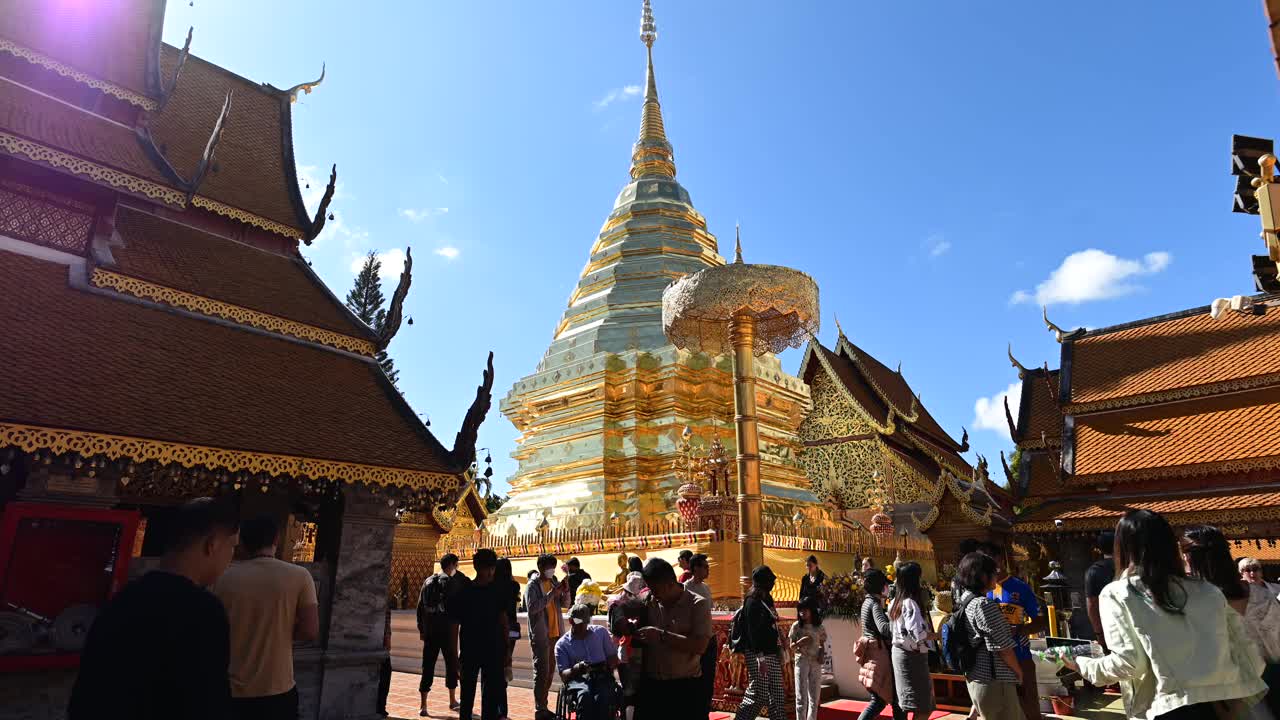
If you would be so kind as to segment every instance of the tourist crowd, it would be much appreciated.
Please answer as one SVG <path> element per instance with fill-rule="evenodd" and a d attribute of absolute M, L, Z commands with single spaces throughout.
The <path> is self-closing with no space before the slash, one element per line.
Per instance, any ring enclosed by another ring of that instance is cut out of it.
<path fill-rule="evenodd" d="M 517 611 L 525 609 L 538 720 L 556 716 L 547 699 L 558 677 L 561 715 L 584 720 L 705 720 L 710 710 L 720 643 L 713 641 L 708 559 L 682 551 L 677 568 L 660 558 L 630 558 L 606 599 L 574 558 L 557 571 L 557 557 L 542 555 L 522 591 L 508 560 L 482 548 L 471 557 L 474 578 L 458 572 L 459 557 L 447 554 L 420 589 L 416 620 L 422 641 L 421 714 L 425 716 L 438 656 L 443 656 L 450 707 L 466 720 L 477 714 L 484 720 L 505 719 L 513 653 L 522 634 Z M 319 617 L 314 582 L 307 569 L 276 559 L 280 530 L 268 517 L 240 523 L 231 508 L 204 497 L 175 510 L 172 538 L 157 567 L 126 586 L 106 607 L 91 628 L 68 709 L 68 718 L 297 718 L 299 698 L 293 675 L 293 643 L 318 637 Z M 816 720 L 823 666 L 829 652 L 853 654 L 870 699 L 860 718 L 868 720 L 890 707 L 894 718 L 928 718 L 935 708 L 931 656 L 965 676 L 975 719 L 1039 720 L 1039 691 L 1030 638 L 1049 629 L 1032 587 L 1011 573 L 1002 547 L 965 541 L 951 585 L 952 613 L 934 625 L 931 594 L 917 562 L 901 562 L 883 571 L 864 561 L 858 574 L 865 597 L 857 614 L 863 634 L 853 647 L 831 649 L 822 622 L 828 601 L 827 578 L 812 555 L 800 583 L 795 620 L 784 632 L 773 594 L 777 577 L 767 565 L 752 570 L 751 585 L 730 624 L 727 648 L 742 657 L 748 681 L 735 720 L 752 720 L 766 707 L 770 718 L 785 717 L 784 652 L 792 655 L 796 720 Z M 1087 616 L 1104 653 L 1059 652 L 1042 655 L 1096 687 L 1119 685 L 1129 718 L 1277 718 L 1280 675 L 1280 588 L 1263 580 L 1259 561 L 1232 558 L 1224 533 L 1206 525 L 1176 531 L 1157 513 L 1136 509 L 1098 539 L 1100 558 L 1084 575 Z M 384 704 L 391 671 L 384 662 L 379 690 Z M 243 559 L 230 564 L 237 545 Z"/>

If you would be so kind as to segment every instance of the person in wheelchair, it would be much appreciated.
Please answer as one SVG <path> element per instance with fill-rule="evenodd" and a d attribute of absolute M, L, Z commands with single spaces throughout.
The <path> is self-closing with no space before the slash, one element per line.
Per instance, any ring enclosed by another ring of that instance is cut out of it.
<path fill-rule="evenodd" d="M 558 670 L 564 685 L 562 691 L 576 703 L 576 716 L 578 720 L 609 720 L 615 716 L 620 692 L 613 673 L 618 661 L 615 646 L 609 632 L 605 627 L 591 624 L 592 607 L 579 603 L 570 610 L 570 629 L 556 642 L 555 655 Z"/>

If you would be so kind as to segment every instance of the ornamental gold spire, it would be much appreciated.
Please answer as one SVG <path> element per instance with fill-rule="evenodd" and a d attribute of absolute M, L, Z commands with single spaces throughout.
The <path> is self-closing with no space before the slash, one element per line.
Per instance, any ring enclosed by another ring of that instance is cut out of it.
<path fill-rule="evenodd" d="M 647 50 L 647 64 L 646 85 L 639 138 L 633 152 L 631 175 L 632 179 L 651 178 L 675 178 L 675 171 L 672 148 L 666 136 L 656 85 L 652 54 L 652 47 L 657 37 L 656 24 L 653 17 L 650 0 L 644 0 L 643 5 L 640 37 Z"/>

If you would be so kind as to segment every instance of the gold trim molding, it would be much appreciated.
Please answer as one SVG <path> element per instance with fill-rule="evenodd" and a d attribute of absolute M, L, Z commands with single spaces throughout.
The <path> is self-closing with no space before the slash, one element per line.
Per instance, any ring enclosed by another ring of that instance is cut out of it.
<path fill-rule="evenodd" d="M 192 199 L 192 205 L 260 228 L 293 239 L 303 239 L 303 233 L 297 229 L 259 216 L 197 194 Z"/>
<path fill-rule="evenodd" d="M 47 146 L 4 132 L 0 132 L 0 150 L 13 155 L 22 155 L 33 161 L 43 163 L 134 193 L 178 207 L 185 207 L 185 195 L 178 190 L 56 150 Z"/>
<path fill-rule="evenodd" d="M 284 335 L 371 357 L 375 356 L 376 350 L 372 342 L 232 304 L 219 301 L 95 267 L 89 280 L 93 286 L 168 305 Z"/>
<path fill-rule="evenodd" d="M 1189 387 L 1183 387 L 1170 390 L 1066 405 L 1063 409 L 1066 414 L 1078 414 L 1189 399 L 1248 390 L 1280 384 L 1280 373 L 1267 374 Z"/>
<path fill-rule="evenodd" d="M 1074 486 L 1128 482 L 1153 479 L 1194 477 L 1221 474 L 1243 473 L 1260 470 L 1280 470 L 1280 455 L 1267 457 L 1222 461 L 1176 466 L 1167 466 L 1109 473 L 1075 474 L 1067 484 Z"/>
<path fill-rule="evenodd" d="M 72 80 L 88 86 L 149 111 L 155 111 L 158 107 L 157 101 L 129 90 L 113 83 L 96 78 L 32 49 L 17 44 L 4 38 L 0 38 L 0 50 L 21 59 L 44 68 Z"/>
<path fill-rule="evenodd" d="M 186 468 L 201 466 L 236 472 L 264 473 L 271 476 L 291 476 L 384 486 L 400 486 L 425 490 L 455 491 L 463 481 L 463 476 L 337 461 L 229 449 L 99 433 L 14 424 L 0 423 L 0 447 L 14 446 L 25 452 L 47 450 L 56 454 L 75 453 L 87 456 L 101 455 L 113 460 L 125 458 L 138 462 L 176 463 Z"/>

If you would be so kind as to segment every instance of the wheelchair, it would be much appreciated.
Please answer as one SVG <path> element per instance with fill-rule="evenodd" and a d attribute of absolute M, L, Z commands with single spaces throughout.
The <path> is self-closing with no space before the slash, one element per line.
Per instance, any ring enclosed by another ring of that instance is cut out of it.
<path fill-rule="evenodd" d="M 555 715 L 556 720 L 578 720 L 578 699 L 577 694 L 569 691 L 566 685 L 562 682 L 558 691 Z M 593 683 L 606 679 L 612 683 L 616 700 L 611 712 L 605 714 L 598 720 L 620 720 L 622 711 L 623 689 L 614 678 L 613 674 L 603 669 L 595 670 L 588 676 Z"/>

